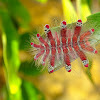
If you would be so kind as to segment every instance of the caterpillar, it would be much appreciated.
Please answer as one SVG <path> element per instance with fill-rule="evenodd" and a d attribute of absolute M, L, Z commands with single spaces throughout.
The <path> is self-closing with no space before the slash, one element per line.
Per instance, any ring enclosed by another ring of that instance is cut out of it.
<path fill-rule="evenodd" d="M 44 27 L 44 31 L 47 37 L 46 39 L 42 38 L 39 33 L 36 36 L 40 43 L 38 44 L 33 43 L 35 42 L 31 42 L 31 46 L 37 50 L 39 52 L 34 56 L 34 60 L 38 60 L 39 57 L 42 56 L 42 65 L 45 65 L 47 59 L 49 59 L 48 62 L 48 72 L 51 73 L 52 73 L 57 70 L 64 66 L 65 66 L 65 69 L 69 72 L 71 72 L 71 64 L 72 60 L 74 60 L 78 57 L 79 57 L 85 67 L 87 67 L 89 66 L 89 62 L 85 54 L 85 51 L 91 52 L 96 54 L 97 52 L 97 50 L 91 46 L 90 47 L 89 40 L 88 36 L 89 37 L 93 34 L 94 30 L 95 29 L 91 29 L 81 34 L 80 35 L 83 23 L 82 25 L 82 21 L 80 18 L 76 23 L 76 24 L 73 29 L 73 32 L 72 29 L 68 29 L 67 26 L 66 21 L 62 21 L 60 26 L 59 31 L 52 32 L 48 24 L 47 23 Z M 53 33 L 55 34 L 52 34 Z"/>

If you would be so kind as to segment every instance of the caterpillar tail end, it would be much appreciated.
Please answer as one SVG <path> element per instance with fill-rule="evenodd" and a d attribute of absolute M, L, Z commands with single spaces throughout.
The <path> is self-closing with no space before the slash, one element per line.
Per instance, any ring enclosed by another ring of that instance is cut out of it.
<path fill-rule="evenodd" d="M 49 67 L 48 68 L 48 72 L 49 74 L 54 72 L 54 68 L 55 67 L 51 66 Z"/>
<path fill-rule="evenodd" d="M 29 44 L 33 45 L 33 42 L 32 42 Z"/>
<path fill-rule="evenodd" d="M 90 65 L 87 64 L 83 66 L 87 67 Z"/>
<path fill-rule="evenodd" d="M 88 62 L 89 64 L 88 60 L 83 60 L 82 62 L 85 67 L 88 67 L 89 66 Z"/>
<path fill-rule="evenodd" d="M 68 66 L 67 64 L 65 67 L 68 72 L 71 72 L 71 65 Z"/>
<path fill-rule="evenodd" d="M 71 68 L 70 70 L 67 72 L 71 72 Z"/>
<path fill-rule="evenodd" d="M 96 54 L 99 52 L 96 50 L 93 52 Z"/>
<path fill-rule="evenodd" d="M 35 62 L 37 59 L 37 57 L 35 55 L 34 58 Z"/>

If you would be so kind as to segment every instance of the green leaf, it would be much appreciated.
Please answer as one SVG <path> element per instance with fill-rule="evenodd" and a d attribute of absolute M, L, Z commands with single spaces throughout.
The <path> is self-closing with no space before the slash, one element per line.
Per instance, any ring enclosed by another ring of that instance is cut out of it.
<path fill-rule="evenodd" d="M 0 22 L 1 26 L 0 24 L 1 27 L 0 27 L 2 31 L 2 35 L 3 47 L 3 56 L 6 72 L 6 77 L 7 85 L 11 98 L 15 100 L 21 99 L 20 91 L 20 87 L 21 81 L 19 77 L 17 76 L 17 72 L 19 68 L 20 63 L 19 56 L 19 45 L 18 38 L 18 34 L 15 27 L 14 26 L 12 21 L 7 11 L 2 9 L 0 9 L 0 13 L 1 23 Z"/>
<path fill-rule="evenodd" d="M 29 24 L 30 20 L 30 16 L 27 10 L 26 9 L 19 0 L 5 0 L 5 4 L 7 7 L 9 11 L 9 12 L 14 19 L 18 19 L 17 20 L 21 26 L 27 28 Z"/>
<path fill-rule="evenodd" d="M 21 63 L 20 67 L 19 72 L 21 72 L 27 75 L 39 75 L 43 73 L 45 71 L 41 71 L 43 67 L 42 65 L 41 65 L 37 67 L 37 66 L 34 61 L 33 59 L 32 61 L 28 62 L 28 61 Z M 25 50 L 26 52 L 29 51 L 29 50 L 31 47 L 30 43 L 32 42 L 31 39 L 31 35 L 35 37 L 36 37 L 36 35 L 37 31 L 35 30 L 33 30 L 32 34 L 27 33 L 20 35 L 20 48 L 21 50 Z"/>
<path fill-rule="evenodd" d="M 83 24 L 83 28 L 85 32 L 86 31 L 93 28 L 95 29 L 94 33 L 92 35 L 93 39 L 91 40 L 95 43 L 100 41 L 100 12 L 93 14 L 87 17 L 87 22 Z"/>
<path fill-rule="evenodd" d="M 84 70 L 89 79 L 92 83 L 94 85 L 95 84 L 92 77 L 91 71 L 92 67 L 92 62 L 93 62 L 90 58 L 89 61 L 89 67 Z"/>
<path fill-rule="evenodd" d="M 85 32 L 91 29 L 94 29 L 95 30 L 92 35 L 90 40 L 92 45 L 95 45 L 93 44 L 98 45 L 96 44 L 100 43 L 100 12 L 93 14 L 87 17 L 87 21 L 84 23 L 83 24 L 82 28 L 82 32 Z M 67 27 L 74 27 L 76 23 L 70 23 L 72 24 L 68 24 Z"/>
<path fill-rule="evenodd" d="M 22 90 L 23 100 L 45 100 L 44 95 L 32 84 L 24 80 L 23 80 L 21 88 L 22 88 Z"/>
<path fill-rule="evenodd" d="M 21 72 L 27 75 L 39 75 L 43 73 L 45 71 L 41 71 L 43 67 L 44 66 L 41 66 L 37 67 L 34 61 L 30 62 L 26 61 L 26 62 L 21 63 L 20 67 L 19 72 Z"/>
<path fill-rule="evenodd" d="M 27 99 L 25 100 L 38 100 L 37 94 L 35 88 L 32 86 L 33 85 L 28 82 L 26 82 L 24 81 L 22 85 L 22 86 L 24 89 L 24 91 L 21 91 L 25 93 L 26 91 L 26 95 L 24 94 L 23 93 L 23 98 L 26 98 L 23 100 Z M 27 94 L 27 98 L 26 96 Z"/>

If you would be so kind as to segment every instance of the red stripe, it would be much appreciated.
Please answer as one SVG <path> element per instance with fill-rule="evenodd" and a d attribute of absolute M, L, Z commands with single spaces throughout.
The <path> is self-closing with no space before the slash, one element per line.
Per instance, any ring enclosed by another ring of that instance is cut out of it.
<path fill-rule="evenodd" d="M 52 39 L 50 40 L 51 46 L 51 52 L 50 63 L 53 68 L 55 64 L 55 62 L 56 50 L 56 45 L 54 39 Z"/>
<path fill-rule="evenodd" d="M 37 60 L 45 51 L 46 50 L 41 50 L 40 52 L 35 55 L 34 60 Z"/>
<path fill-rule="evenodd" d="M 51 30 L 48 32 L 47 31 L 47 36 L 50 41 L 51 47 L 51 51 L 50 64 L 53 68 L 55 64 L 56 51 L 56 46 L 55 41 L 52 35 Z"/>
<path fill-rule="evenodd" d="M 50 50 L 48 49 L 46 49 L 46 52 L 43 58 L 42 64 L 45 65 L 45 62 L 49 54 Z"/>
<path fill-rule="evenodd" d="M 51 29 L 48 33 L 47 31 L 47 36 L 49 40 L 53 39 L 53 37 L 51 31 Z"/>
<path fill-rule="evenodd" d="M 86 32 L 80 36 L 80 40 L 79 41 L 81 48 L 88 51 L 93 52 L 95 53 L 95 49 L 92 47 L 88 45 L 86 45 L 84 44 L 88 41 L 86 41 L 86 37 L 92 34 L 93 33 L 90 33 L 95 31 L 92 29 L 91 30 Z"/>
<path fill-rule="evenodd" d="M 76 26 L 74 30 L 74 36 L 79 36 L 81 29 L 81 27 L 80 26 Z"/>
<path fill-rule="evenodd" d="M 80 58 L 82 61 L 87 60 L 86 56 L 85 55 L 80 49 L 77 42 L 78 41 L 78 37 L 80 33 L 81 29 L 81 27 L 77 26 L 76 26 L 74 31 L 74 35 L 72 39 L 73 47 L 77 54 Z M 85 65 L 84 64 L 84 66 L 85 66 Z"/>
<path fill-rule="evenodd" d="M 86 37 L 92 34 L 91 33 L 89 30 L 88 32 L 86 32 L 80 36 L 80 42 L 82 42 L 85 38 Z"/>
<path fill-rule="evenodd" d="M 63 28 L 62 30 L 61 28 L 61 35 L 62 47 L 64 55 L 64 59 L 65 63 L 69 66 L 72 65 L 70 63 L 70 59 L 68 54 L 68 50 L 66 46 L 66 35 L 67 29 Z"/>
<path fill-rule="evenodd" d="M 36 48 L 44 49 L 44 46 L 32 43 L 31 44 L 32 46 Z"/>

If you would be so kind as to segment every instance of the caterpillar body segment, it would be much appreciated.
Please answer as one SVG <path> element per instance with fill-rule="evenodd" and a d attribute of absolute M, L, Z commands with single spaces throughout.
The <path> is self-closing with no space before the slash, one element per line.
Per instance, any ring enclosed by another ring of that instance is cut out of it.
<path fill-rule="evenodd" d="M 90 29 L 90 30 L 83 33 L 84 34 L 79 34 L 81 33 L 82 25 L 82 21 L 80 18 L 76 23 L 76 27 L 75 25 L 72 29 L 68 29 L 66 22 L 67 21 L 62 21 L 60 27 L 59 31 L 52 32 L 50 29 L 49 25 L 47 23 L 44 27 L 44 30 L 46 35 L 48 39 L 48 41 L 47 41 L 40 36 L 40 34 L 38 34 L 36 35 L 38 39 L 40 42 L 40 44 L 31 43 L 31 47 L 35 48 L 36 49 L 40 51 L 34 56 L 34 60 L 38 60 L 39 57 L 42 56 L 42 63 L 44 66 L 47 62 L 48 64 L 48 72 L 51 73 L 52 73 L 61 68 L 64 66 L 65 66 L 65 69 L 69 72 L 71 72 L 71 64 L 72 60 L 74 60 L 78 57 L 80 58 L 84 66 L 87 67 L 89 66 L 89 62 L 85 54 L 85 52 L 89 51 L 87 52 L 97 53 L 97 50 L 90 46 L 89 42 L 89 38 L 94 31 L 94 29 Z"/>

